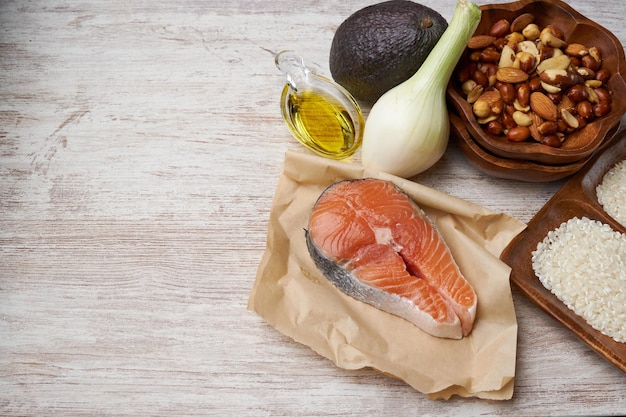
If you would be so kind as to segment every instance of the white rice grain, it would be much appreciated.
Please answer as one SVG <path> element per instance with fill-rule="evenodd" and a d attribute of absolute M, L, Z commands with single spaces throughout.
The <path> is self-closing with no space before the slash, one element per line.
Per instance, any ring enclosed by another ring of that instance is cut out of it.
<path fill-rule="evenodd" d="M 532 265 L 536 275 L 544 286 L 575 313 L 583 318 L 595 329 L 619 342 L 626 342 L 626 235 L 616 231 L 606 224 L 595 220 L 574 217 L 550 232 L 532 253 Z"/>
<path fill-rule="evenodd" d="M 596 188 L 596 194 L 599 202 L 602 206 L 605 212 L 612 217 L 622 225 L 626 227 L 626 159 L 616 164 L 604 175 L 601 183 Z"/>

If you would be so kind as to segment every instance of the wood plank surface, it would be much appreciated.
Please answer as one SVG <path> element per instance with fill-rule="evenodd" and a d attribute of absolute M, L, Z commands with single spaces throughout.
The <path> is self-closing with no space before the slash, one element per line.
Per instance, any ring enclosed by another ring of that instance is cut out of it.
<path fill-rule="evenodd" d="M 335 29 L 349 14 L 373 2 L 316 0 L 151 1 L 3 0 L 0 4 L 0 414 L 10 416 L 94 416 L 217 415 L 221 416 L 470 415 L 626 415 L 626 375 L 606 362 L 515 290 L 513 294 L 519 325 L 518 360 L 514 399 L 502 402 L 456 398 L 434 402 L 405 384 L 368 369 L 347 372 L 281 334 L 245 307 L 265 245 L 269 213 L 286 149 L 301 149 L 283 124 L 277 103 L 284 80 L 273 64 L 273 54 L 283 49 L 298 49 L 312 68 L 328 76 L 328 54 Z M 533 184 L 490 178 L 472 167 L 453 143 L 442 160 L 415 181 L 528 222 L 564 182 Z M 622 0 L 568 1 L 574 8 L 611 30 L 626 45 Z M 424 1 L 450 20 L 455 0 Z"/>

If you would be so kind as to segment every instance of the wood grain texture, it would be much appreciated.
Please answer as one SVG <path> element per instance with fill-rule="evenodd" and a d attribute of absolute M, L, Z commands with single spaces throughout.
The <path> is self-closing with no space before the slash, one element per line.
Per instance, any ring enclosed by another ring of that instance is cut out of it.
<path fill-rule="evenodd" d="M 285 150 L 300 148 L 287 131 L 277 107 L 283 80 L 273 63 L 272 52 L 296 48 L 319 73 L 328 75 L 328 53 L 335 29 L 350 13 L 372 2 L 234 0 L 230 2 L 187 1 L 4 1 L 0 2 L 0 415 L 38 416 L 243 415 L 255 416 L 296 415 L 613 415 L 626 413 L 626 375 L 606 362 L 516 291 L 513 295 L 520 327 L 515 398 L 503 403 L 458 398 L 434 403 L 404 384 L 371 370 L 345 371 L 274 330 L 245 307 L 265 243 L 269 213 Z M 415 179 L 426 185 L 528 221 L 564 183 L 529 184 L 489 178 L 472 168 L 453 143 L 440 164 Z M 621 0 L 570 1 L 571 6 L 613 31 L 624 45 L 626 41 Z M 455 1 L 425 2 L 450 20 Z"/>

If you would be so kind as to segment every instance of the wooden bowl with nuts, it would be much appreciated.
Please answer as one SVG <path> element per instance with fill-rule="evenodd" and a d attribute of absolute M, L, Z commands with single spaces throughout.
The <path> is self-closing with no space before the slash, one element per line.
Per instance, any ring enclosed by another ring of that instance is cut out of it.
<path fill-rule="evenodd" d="M 493 177 L 528 182 L 541 183 L 560 180 L 569 177 L 580 170 L 592 159 L 594 154 L 572 163 L 559 165 L 548 165 L 526 160 L 503 158 L 486 151 L 470 136 L 464 123 L 458 115 L 451 113 L 450 118 L 451 136 L 455 139 L 460 149 L 471 164 L 480 171 Z"/>
<path fill-rule="evenodd" d="M 622 44 L 611 32 L 585 17 L 563 2 L 523 0 L 511 3 L 481 6 L 483 13 L 481 21 L 450 81 L 447 92 L 449 102 L 460 116 L 473 140 L 488 152 L 499 157 L 551 165 L 571 164 L 589 157 L 606 141 L 626 111 L 626 63 Z"/>

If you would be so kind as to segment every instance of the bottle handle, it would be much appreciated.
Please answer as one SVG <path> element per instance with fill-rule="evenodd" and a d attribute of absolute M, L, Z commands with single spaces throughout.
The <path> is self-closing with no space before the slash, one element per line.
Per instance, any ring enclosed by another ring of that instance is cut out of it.
<path fill-rule="evenodd" d="M 308 82 L 309 75 L 312 71 L 305 65 L 303 57 L 299 54 L 290 50 L 285 50 L 276 54 L 275 59 L 275 63 L 278 69 L 285 75 L 287 82 L 294 90 L 298 91 L 298 86 Z"/>

